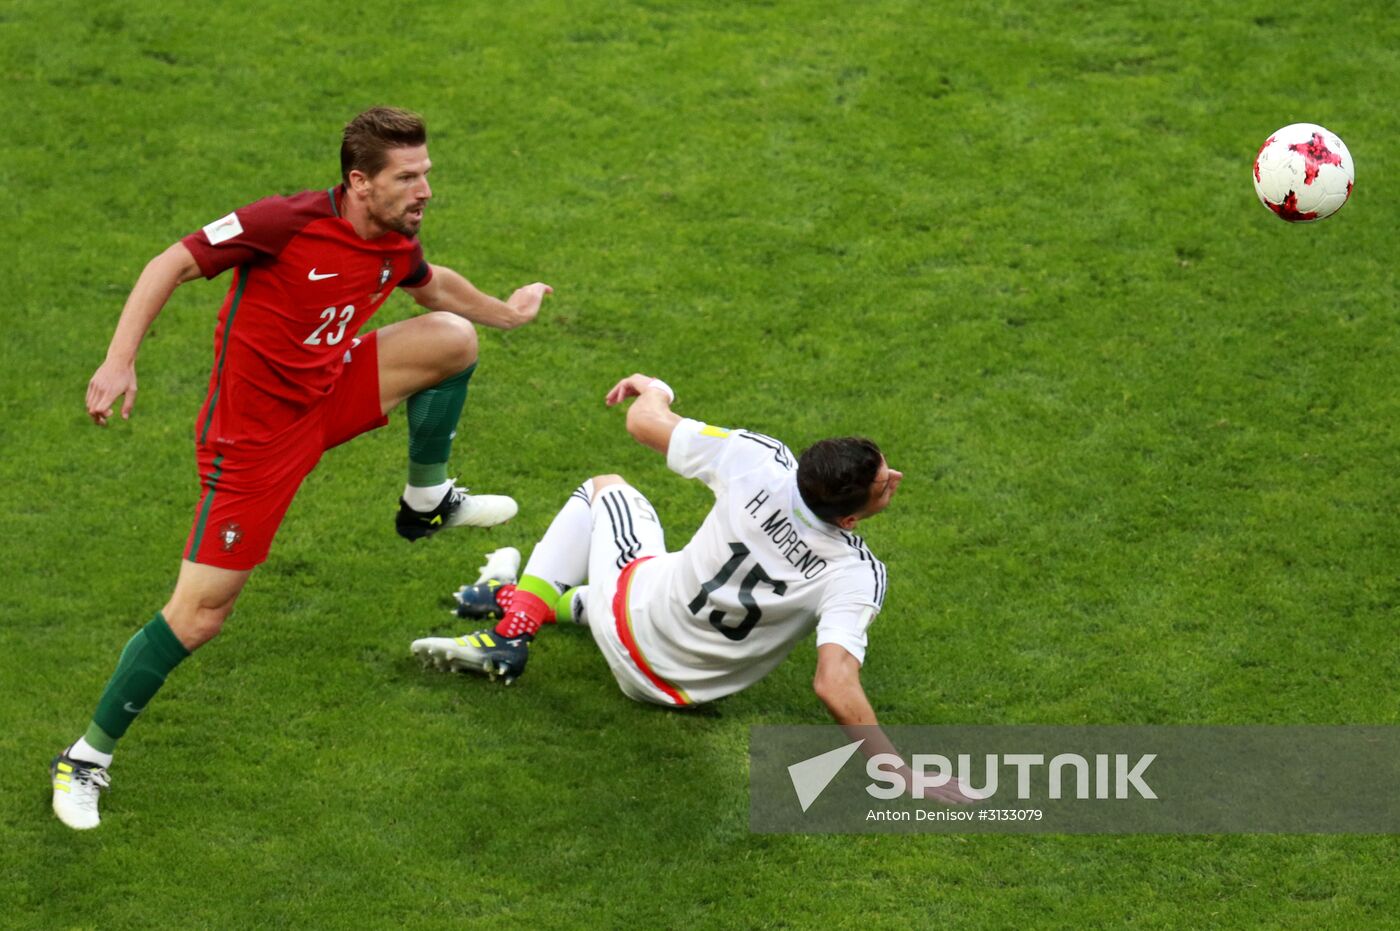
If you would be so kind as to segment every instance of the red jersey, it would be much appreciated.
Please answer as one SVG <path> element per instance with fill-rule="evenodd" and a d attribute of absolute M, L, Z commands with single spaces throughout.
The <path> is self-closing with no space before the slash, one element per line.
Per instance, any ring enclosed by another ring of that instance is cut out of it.
<path fill-rule="evenodd" d="M 233 212 L 182 239 L 207 279 L 236 267 L 214 334 L 214 362 L 208 394 L 195 426 L 198 443 L 253 452 L 276 447 L 306 411 L 330 394 L 355 336 L 396 286 L 421 287 L 432 275 L 418 240 L 391 231 L 372 240 L 363 240 L 340 214 L 344 185 L 332 189 L 265 198 Z"/>

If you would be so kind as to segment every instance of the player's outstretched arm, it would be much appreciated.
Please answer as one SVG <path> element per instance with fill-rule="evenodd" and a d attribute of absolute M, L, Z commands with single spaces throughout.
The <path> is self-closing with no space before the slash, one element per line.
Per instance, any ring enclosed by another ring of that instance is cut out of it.
<path fill-rule="evenodd" d="M 662 380 L 640 373 L 636 373 L 619 381 L 606 395 L 605 402 L 610 408 L 629 398 L 639 398 L 628 411 L 626 424 L 629 434 L 640 443 L 665 455 L 668 451 L 671 437 L 682 418 L 669 409 L 675 398 L 672 390 Z"/>
<path fill-rule="evenodd" d="M 847 650 L 835 643 L 819 644 L 817 668 L 813 683 L 814 690 L 838 725 L 854 740 L 863 740 L 860 750 L 868 758 L 889 754 L 902 760 L 895 747 L 879 726 L 874 710 L 867 698 L 860 681 L 860 662 Z M 924 790 L 915 796 L 951 804 L 969 804 L 978 800 L 964 793 L 955 777 L 944 785 Z M 901 763 L 899 769 L 907 787 L 915 784 L 907 764 Z"/>
<path fill-rule="evenodd" d="M 116 399 L 125 397 L 120 412 L 123 419 L 128 419 L 137 395 L 135 360 L 140 346 L 151 324 L 161 311 L 176 287 L 199 276 L 200 270 L 191 253 L 181 242 L 176 242 L 147 264 L 127 299 L 104 360 L 90 380 L 85 397 L 89 417 L 98 425 L 107 425 Z"/>
<path fill-rule="evenodd" d="M 544 296 L 554 291 L 546 283 L 536 282 L 518 289 L 506 300 L 502 301 L 479 290 L 461 274 L 445 266 L 432 265 L 432 277 L 423 287 L 405 288 L 418 304 L 430 310 L 446 311 L 463 317 L 475 324 L 510 330 L 530 322 L 537 316 Z"/>
<path fill-rule="evenodd" d="M 863 689 L 860 678 L 861 663 L 849 652 L 836 643 L 824 643 L 819 646 L 817 667 L 813 682 L 813 690 L 839 726 L 865 726 L 878 724 L 875 713 Z"/>

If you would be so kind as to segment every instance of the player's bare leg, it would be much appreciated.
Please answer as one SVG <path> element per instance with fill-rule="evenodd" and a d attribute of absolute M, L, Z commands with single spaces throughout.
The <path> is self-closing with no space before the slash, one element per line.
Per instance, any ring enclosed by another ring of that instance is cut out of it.
<path fill-rule="evenodd" d="M 235 602 L 251 574 L 252 570 L 232 570 L 183 560 L 174 592 L 162 612 L 170 628 L 187 651 L 192 652 L 218 634 L 233 608 Z"/>
<path fill-rule="evenodd" d="M 514 500 L 501 495 L 469 495 L 447 477 L 447 463 L 478 355 L 478 340 L 471 322 L 450 313 L 434 312 L 386 326 L 378 331 L 378 358 L 381 408 L 384 414 L 406 401 L 409 424 L 409 474 L 396 524 L 399 534 L 412 541 L 430 535 L 443 528 L 463 525 L 487 527 L 508 521 L 518 511 Z"/>
<path fill-rule="evenodd" d="M 103 692 L 87 732 L 55 758 L 50 766 L 55 814 L 67 825 L 78 830 L 99 826 L 98 797 L 111 783 L 107 772 L 118 740 L 146 707 L 177 664 L 219 632 L 252 570 L 231 570 L 198 564 L 183 560 L 174 593 L 160 612 L 128 641 Z"/>
<path fill-rule="evenodd" d="M 590 481 L 591 487 L 590 505 L 603 490 L 612 485 L 626 484 L 625 480 L 622 476 L 615 474 L 606 474 L 593 477 Z"/>
<path fill-rule="evenodd" d="M 432 312 L 419 315 L 378 329 L 379 383 L 382 410 L 387 414 L 414 394 L 431 387 L 475 364 L 478 356 L 478 340 L 474 326 L 463 318 L 444 312 Z"/>

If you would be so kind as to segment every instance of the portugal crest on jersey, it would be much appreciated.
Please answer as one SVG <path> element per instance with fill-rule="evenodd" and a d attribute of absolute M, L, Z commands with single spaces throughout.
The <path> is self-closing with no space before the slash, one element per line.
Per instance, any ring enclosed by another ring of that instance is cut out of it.
<path fill-rule="evenodd" d="M 243 537 L 243 533 L 240 526 L 235 522 L 227 522 L 219 529 L 219 538 L 222 545 L 222 549 L 226 552 L 232 552 L 234 547 Z"/>
<path fill-rule="evenodd" d="M 392 260 L 386 256 L 382 262 L 378 280 L 376 290 L 371 296 L 371 301 L 378 301 L 392 275 Z"/>

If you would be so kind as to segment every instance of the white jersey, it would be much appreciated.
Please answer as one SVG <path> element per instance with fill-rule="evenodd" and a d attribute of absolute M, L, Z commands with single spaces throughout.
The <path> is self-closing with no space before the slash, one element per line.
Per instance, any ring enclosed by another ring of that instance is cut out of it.
<path fill-rule="evenodd" d="M 786 445 L 769 437 L 740 429 L 726 430 L 685 418 L 674 430 L 668 447 L 667 465 L 680 475 L 705 481 L 717 499 L 699 530 L 682 551 L 658 556 L 638 565 L 626 596 L 635 647 L 653 671 L 688 704 L 710 701 L 746 688 L 771 671 L 815 626 L 818 645 L 836 643 L 863 663 L 867 629 L 883 603 L 887 582 L 885 566 L 869 552 L 862 539 L 816 517 L 802 501 L 796 483 L 796 459 Z"/>

